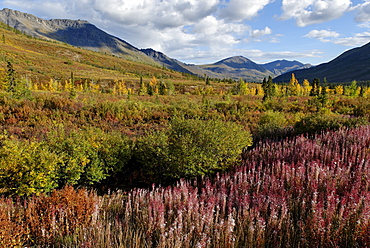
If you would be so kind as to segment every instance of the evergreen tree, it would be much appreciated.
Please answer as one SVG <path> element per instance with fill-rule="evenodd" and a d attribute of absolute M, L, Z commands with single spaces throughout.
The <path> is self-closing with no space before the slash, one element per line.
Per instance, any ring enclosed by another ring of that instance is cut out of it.
<path fill-rule="evenodd" d="M 15 70 L 13 69 L 13 65 L 8 60 L 7 65 L 7 74 L 8 90 L 10 92 L 14 92 L 15 90 L 16 85 L 15 74 Z"/>
<path fill-rule="evenodd" d="M 310 93 L 310 96 L 318 96 L 320 93 L 320 80 L 317 78 L 316 77 L 313 81 L 313 85 Z"/>
<path fill-rule="evenodd" d="M 351 96 L 356 96 L 357 94 L 357 88 L 358 90 L 357 82 L 358 81 L 354 80 L 350 83 L 352 84 L 348 87 L 350 97 Z"/>
<path fill-rule="evenodd" d="M 140 77 L 140 87 L 138 91 L 139 96 L 140 95 L 144 95 L 147 94 L 147 88 L 144 82 L 143 81 L 142 77 Z"/>
<path fill-rule="evenodd" d="M 159 88 L 158 86 L 159 95 L 166 95 L 167 91 L 167 85 L 162 81 L 159 82 Z"/>
<path fill-rule="evenodd" d="M 360 86 L 360 91 L 359 95 L 360 97 L 364 97 L 365 95 L 365 88 L 363 85 L 361 88 Z"/>
<path fill-rule="evenodd" d="M 326 87 L 325 84 L 322 88 L 321 93 L 317 96 L 319 101 L 321 105 L 321 107 L 325 107 L 327 105 L 328 101 L 327 85 Z"/>
<path fill-rule="evenodd" d="M 272 98 L 275 94 L 275 86 L 273 84 L 272 78 L 270 75 L 267 81 L 266 81 L 265 77 L 262 84 L 263 93 L 264 91 L 263 101 L 265 101 Z"/>

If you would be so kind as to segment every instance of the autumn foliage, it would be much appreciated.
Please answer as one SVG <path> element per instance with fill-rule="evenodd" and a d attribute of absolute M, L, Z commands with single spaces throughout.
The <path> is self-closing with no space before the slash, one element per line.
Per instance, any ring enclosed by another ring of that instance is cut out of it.
<path fill-rule="evenodd" d="M 191 181 L 182 180 L 175 186 L 157 187 L 150 189 L 135 189 L 129 192 L 117 192 L 98 197 L 96 193 L 67 187 L 60 191 L 55 191 L 49 195 L 34 196 L 25 200 L 2 198 L 0 214 L 1 222 L 2 244 L 19 246 L 23 245 L 83 247 L 333 247 L 366 247 L 370 245 L 369 235 L 370 193 L 370 166 L 369 162 L 370 126 L 365 126 L 353 129 L 343 129 L 333 132 L 327 132 L 309 137 L 304 135 L 279 141 L 262 141 L 254 148 L 244 153 L 243 164 L 233 171 L 207 179 Z"/>

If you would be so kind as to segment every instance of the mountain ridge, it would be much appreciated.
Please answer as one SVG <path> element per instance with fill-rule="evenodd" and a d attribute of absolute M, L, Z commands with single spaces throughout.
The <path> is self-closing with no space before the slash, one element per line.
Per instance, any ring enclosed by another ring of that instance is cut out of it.
<path fill-rule="evenodd" d="M 117 37 L 113 36 L 98 28 L 94 25 L 85 20 L 54 19 L 46 20 L 33 15 L 5 8 L 0 11 L 0 21 L 26 34 L 34 37 L 55 40 L 86 49 L 98 52 L 109 53 L 130 60 L 151 64 L 157 64 L 156 62 L 144 54 L 137 48 L 125 41 Z"/>
<path fill-rule="evenodd" d="M 366 81 L 370 80 L 370 69 L 368 65 L 370 64 L 370 43 L 365 44 L 365 45 L 348 50 L 344 52 L 332 60 L 326 63 L 321 64 L 311 68 L 299 70 L 291 71 L 291 73 L 294 73 L 296 78 L 300 81 L 304 79 L 311 81 L 315 78 L 319 78 L 322 82 L 325 78 L 327 82 L 337 83 L 344 82 L 349 82 L 354 80 L 361 81 Z M 274 82 L 288 82 L 291 74 L 284 74 L 274 78 Z"/>
<path fill-rule="evenodd" d="M 163 53 L 154 50 L 150 48 L 144 49 L 139 49 L 120 38 L 111 35 L 85 20 L 54 19 L 46 20 L 33 15 L 5 8 L 0 11 L 0 21 L 26 34 L 34 37 L 62 42 L 78 47 L 98 52 L 115 55 L 124 59 L 135 61 L 157 66 L 162 66 L 179 72 L 222 79 L 226 78 L 237 79 L 241 78 L 248 81 L 262 81 L 263 78 L 270 76 L 274 77 L 291 70 L 310 65 L 305 65 L 296 61 L 285 61 L 285 67 L 276 68 L 272 65 L 277 64 L 274 61 L 266 64 L 258 64 L 242 56 L 233 56 L 208 65 L 190 65 L 169 57 Z"/>

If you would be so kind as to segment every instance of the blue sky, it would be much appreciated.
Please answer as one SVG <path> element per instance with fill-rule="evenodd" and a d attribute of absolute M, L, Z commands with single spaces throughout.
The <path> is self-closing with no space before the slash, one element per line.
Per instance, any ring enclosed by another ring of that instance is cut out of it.
<path fill-rule="evenodd" d="M 212 63 L 228 57 L 241 55 L 259 63 L 264 63 L 280 59 L 294 60 L 315 65 L 329 61 L 349 49 L 360 46 L 370 42 L 370 0 L 235 0 L 78 0 L 0 0 L 0 7 L 13 9 L 32 14 L 45 19 L 61 18 L 74 19 L 84 19 L 111 34 L 127 41 L 138 48 L 152 48 L 162 52 L 171 57 L 187 63 L 199 64 Z"/>

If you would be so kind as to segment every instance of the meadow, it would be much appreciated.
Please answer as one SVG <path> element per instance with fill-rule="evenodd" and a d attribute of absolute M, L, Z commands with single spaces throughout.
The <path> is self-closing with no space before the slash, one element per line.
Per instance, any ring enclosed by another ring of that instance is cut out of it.
<path fill-rule="evenodd" d="M 0 247 L 370 247 L 370 241 L 370 167 L 369 163 L 370 125 L 370 89 L 365 82 L 350 82 L 346 84 L 321 84 L 317 82 L 298 82 L 293 76 L 288 84 L 273 84 L 270 78 L 261 84 L 239 80 L 222 80 L 196 77 L 51 42 L 41 41 L 19 34 L 0 26 L 5 35 L 0 47 L 5 50 L 0 59 L 0 145 Z"/>
<path fill-rule="evenodd" d="M 262 140 L 254 148 L 244 152 L 242 163 L 226 173 L 218 174 L 212 177 L 193 180 L 180 180 L 174 185 L 163 187 L 154 186 L 148 189 L 138 188 L 126 192 L 119 190 L 99 196 L 95 191 L 84 189 L 74 189 L 70 186 L 54 191 L 50 194 L 30 197 L 26 200 L 5 198 L 1 198 L 1 247 L 35 246 L 40 247 L 368 247 L 370 243 L 370 204 L 369 163 L 370 125 L 356 128 L 344 128 L 310 136 L 302 135 L 281 140 Z"/>

